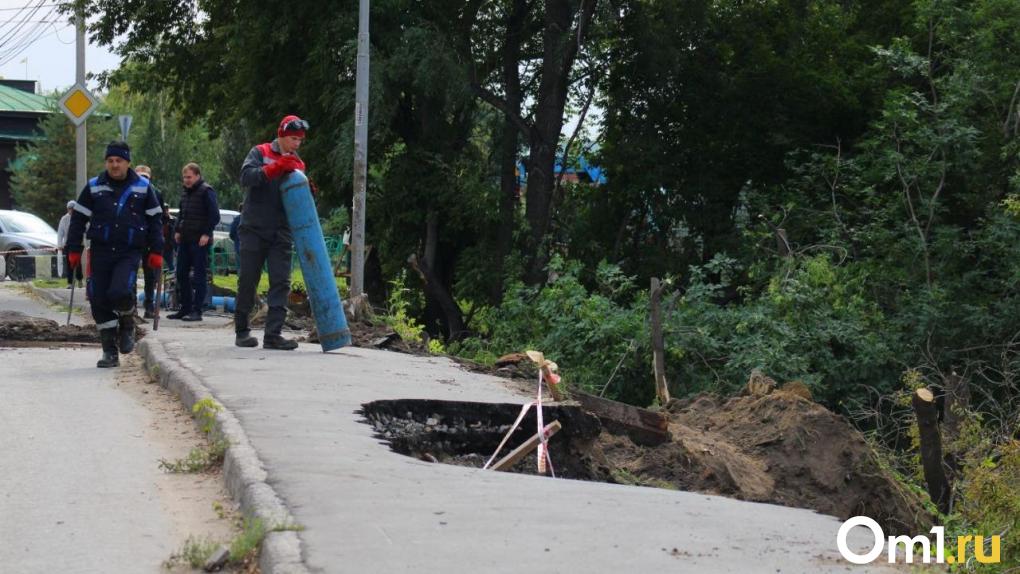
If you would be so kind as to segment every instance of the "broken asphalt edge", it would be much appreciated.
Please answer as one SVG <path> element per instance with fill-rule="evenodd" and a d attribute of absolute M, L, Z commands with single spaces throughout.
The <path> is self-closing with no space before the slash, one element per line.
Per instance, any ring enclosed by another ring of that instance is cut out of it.
<path fill-rule="evenodd" d="M 272 531 L 279 527 L 294 528 L 297 524 L 273 488 L 266 482 L 267 474 L 263 465 L 236 416 L 224 407 L 215 416 L 215 430 L 229 442 L 223 465 L 223 474 L 227 489 L 234 500 L 238 502 L 244 515 L 260 519 L 269 531 L 262 542 L 259 558 L 259 568 L 263 574 L 309 574 L 309 570 L 303 561 L 301 543 L 296 530 Z M 190 412 L 195 403 L 206 398 L 216 399 L 198 375 L 180 361 L 170 355 L 162 341 L 154 337 L 147 337 L 138 344 L 138 352 L 142 356 L 146 369 L 160 385 L 176 395 Z"/>

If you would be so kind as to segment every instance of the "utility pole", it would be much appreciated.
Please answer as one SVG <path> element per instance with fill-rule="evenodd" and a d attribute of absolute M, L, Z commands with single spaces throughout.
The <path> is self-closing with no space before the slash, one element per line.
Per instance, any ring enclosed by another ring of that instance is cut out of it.
<path fill-rule="evenodd" d="M 354 186 L 353 195 L 351 250 L 352 257 L 351 270 L 350 296 L 356 315 L 360 313 L 364 298 L 365 236 L 365 208 L 366 204 L 368 119 L 369 67 L 369 0 L 359 0 L 359 22 L 356 81 L 354 170 L 353 179 Z"/>
<path fill-rule="evenodd" d="M 76 183 L 75 194 L 86 186 L 88 180 L 87 173 L 87 120 L 76 127 Z M 83 13 L 79 10 L 75 17 L 76 25 L 76 84 L 85 87 L 85 22 Z"/>

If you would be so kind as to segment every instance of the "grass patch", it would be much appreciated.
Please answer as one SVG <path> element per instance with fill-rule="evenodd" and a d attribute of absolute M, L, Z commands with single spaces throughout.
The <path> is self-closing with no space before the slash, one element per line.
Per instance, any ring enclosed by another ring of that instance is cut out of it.
<path fill-rule="evenodd" d="M 213 284 L 217 287 L 230 290 L 236 293 L 238 285 L 238 275 L 234 274 L 230 275 L 213 275 Z M 291 283 L 293 291 L 304 291 L 304 284 L 303 275 L 300 269 L 294 268 L 291 273 Z M 268 273 L 262 272 L 257 289 L 257 294 L 267 294 L 269 287 Z M 334 277 L 334 280 L 341 294 L 346 294 L 348 289 L 346 279 L 342 277 Z"/>
<path fill-rule="evenodd" d="M 200 538 L 189 536 L 183 546 L 168 559 L 163 564 L 164 568 L 171 569 L 179 565 L 187 565 L 194 569 L 201 569 L 205 562 L 216 550 L 220 545 L 208 537 Z"/>
<path fill-rule="evenodd" d="M 31 280 L 33 285 L 38 288 L 54 289 L 57 288 L 66 288 L 67 283 L 66 280 L 60 279 L 46 279 L 39 278 Z"/>

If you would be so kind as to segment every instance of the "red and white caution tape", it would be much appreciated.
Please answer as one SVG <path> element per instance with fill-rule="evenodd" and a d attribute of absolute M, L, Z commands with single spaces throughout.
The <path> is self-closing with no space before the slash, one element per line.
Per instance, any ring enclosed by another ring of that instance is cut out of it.
<path fill-rule="evenodd" d="M 0 251 L 0 255 L 17 254 L 27 255 L 34 253 L 54 253 L 59 250 L 56 248 L 39 248 L 37 249 L 18 249 L 6 251 Z"/>
<path fill-rule="evenodd" d="M 547 467 L 551 476 L 555 477 L 555 473 L 549 453 L 548 446 L 548 435 L 544 423 L 542 404 L 542 389 L 543 377 L 541 368 L 539 371 L 537 399 L 523 405 L 518 416 L 494 452 L 484 465 L 483 470 L 488 469 L 506 444 L 510 437 L 516 430 L 532 406 L 536 406 L 537 426 L 537 432 L 541 442 L 537 447 L 537 469 L 539 474 L 546 474 Z"/>

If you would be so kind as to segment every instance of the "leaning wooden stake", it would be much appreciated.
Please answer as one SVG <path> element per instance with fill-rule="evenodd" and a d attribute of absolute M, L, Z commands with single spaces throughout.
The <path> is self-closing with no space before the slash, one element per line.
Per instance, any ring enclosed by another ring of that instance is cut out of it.
<path fill-rule="evenodd" d="M 921 462 L 930 497 L 942 513 L 949 513 L 950 487 L 943 464 L 942 447 L 936 407 L 933 394 L 927 388 L 919 388 L 912 397 L 912 403 L 916 416 L 919 429 Z"/>
<path fill-rule="evenodd" d="M 658 278 L 652 277 L 651 284 L 650 302 L 651 306 L 651 328 L 654 374 L 657 396 L 660 405 L 665 405 L 670 399 L 665 373 L 664 344 L 662 330 L 661 308 L 660 303 L 662 286 Z"/>
<path fill-rule="evenodd" d="M 537 433 L 491 466 L 491 470 L 503 471 L 507 471 L 532 451 L 535 450 L 541 441 L 541 435 Z M 548 439 L 561 429 L 561 425 L 559 421 L 553 421 L 544 427 L 543 432 Z"/>

